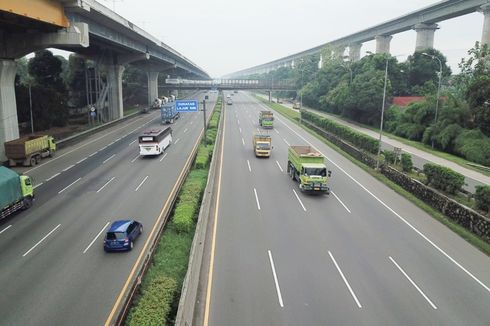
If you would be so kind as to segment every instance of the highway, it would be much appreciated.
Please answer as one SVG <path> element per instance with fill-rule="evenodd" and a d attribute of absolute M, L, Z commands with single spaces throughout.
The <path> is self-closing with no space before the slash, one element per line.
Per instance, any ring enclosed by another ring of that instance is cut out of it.
<path fill-rule="evenodd" d="M 271 158 L 259 159 L 254 156 L 252 148 L 252 133 L 258 130 L 258 112 L 266 108 L 250 95 L 242 92 L 233 96 L 233 104 L 225 107 L 224 150 L 219 187 L 217 216 L 212 234 L 211 261 L 204 321 L 204 326 L 256 325 L 490 325 L 490 259 L 427 214 L 311 135 L 276 113 L 274 130 L 270 130 L 274 148 Z M 301 193 L 297 184 L 286 175 L 287 145 L 308 145 L 312 145 L 328 157 L 327 166 L 333 172 L 330 184 L 332 192 L 329 196 L 313 196 Z"/>
<path fill-rule="evenodd" d="M 0 325 L 103 325 L 109 317 L 152 230 L 203 128 L 203 113 L 185 113 L 171 126 L 173 130 L 173 142 L 162 156 L 151 158 L 139 158 L 137 137 L 143 130 L 160 126 L 160 111 L 154 111 L 124 122 L 98 133 L 71 147 L 60 150 L 56 156 L 33 168 L 19 168 L 34 178 L 36 198 L 32 208 L 0 222 L 0 291 Z M 130 253 L 104 253 L 102 245 L 104 232 L 113 220 L 133 218 L 143 223 L 145 230 Z M 210 94 L 209 108 L 213 107 L 217 95 Z"/>

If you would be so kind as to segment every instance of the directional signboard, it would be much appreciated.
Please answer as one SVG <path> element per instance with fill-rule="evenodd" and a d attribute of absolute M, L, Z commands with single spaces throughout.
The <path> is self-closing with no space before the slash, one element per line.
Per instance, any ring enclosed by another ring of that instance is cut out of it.
<path fill-rule="evenodd" d="M 177 100 L 176 102 L 175 100 L 176 111 L 179 112 L 197 112 L 199 107 L 198 101 L 196 100 Z"/>

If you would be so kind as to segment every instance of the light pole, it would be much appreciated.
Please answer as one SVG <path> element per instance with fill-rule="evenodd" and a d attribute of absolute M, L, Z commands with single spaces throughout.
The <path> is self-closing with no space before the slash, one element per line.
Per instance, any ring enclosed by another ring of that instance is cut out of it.
<path fill-rule="evenodd" d="M 379 168 L 379 160 L 381 148 L 381 143 L 383 126 L 384 114 L 386 98 L 387 83 L 388 73 L 388 66 L 389 58 L 386 59 L 385 75 L 384 84 L 383 99 L 381 117 L 380 128 L 379 139 L 377 155 L 376 162 L 376 170 L 380 169 Z"/>
<path fill-rule="evenodd" d="M 437 122 L 438 112 L 439 101 L 441 85 L 442 75 L 442 63 L 440 59 L 437 56 L 433 55 L 428 55 L 430 54 L 424 52 L 422 55 L 430 57 L 432 60 L 437 59 L 437 60 L 439 63 L 439 67 L 440 67 L 438 75 L 438 85 L 436 101 L 435 117 L 434 122 L 434 126 Z M 432 139 L 432 148 L 434 148 L 434 142 Z"/>
<path fill-rule="evenodd" d="M 31 82 L 29 82 L 29 88 L 28 86 L 29 96 L 30 114 L 30 115 L 31 133 L 34 134 L 33 116 L 32 107 L 32 103 L 31 86 Z"/>

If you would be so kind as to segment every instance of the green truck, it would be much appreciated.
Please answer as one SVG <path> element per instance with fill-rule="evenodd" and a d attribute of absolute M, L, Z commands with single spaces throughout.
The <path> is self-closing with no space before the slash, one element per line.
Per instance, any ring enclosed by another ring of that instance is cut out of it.
<path fill-rule="evenodd" d="M 9 159 L 9 166 L 15 166 L 19 163 L 25 166 L 33 166 L 39 163 L 43 157 L 53 156 L 56 150 L 56 145 L 53 137 L 46 135 L 32 135 L 9 141 L 4 143 L 6 157 Z"/>
<path fill-rule="evenodd" d="M 259 124 L 262 128 L 267 129 L 271 129 L 273 128 L 273 124 L 274 116 L 273 118 L 273 113 L 274 112 L 262 110 L 264 111 L 260 111 L 259 116 Z"/>
<path fill-rule="evenodd" d="M 305 192 L 330 194 L 330 190 L 327 184 L 328 179 L 331 175 L 331 171 L 327 171 L 325 163 L 325 159 L 323 155 L 310 146 L 290 146 L 288 150 L 288 155 L 287 172 L 292 179 L 299 182 L 300 189 Z"/>
<path fill-rule="evenodd" d="M 29 176 L 19 175 L 14 171 L 0 165 L 0 220 L 19 210 L 23 210 L 32 206 L 33 197 L 34 197 L 32 181 Z"/>

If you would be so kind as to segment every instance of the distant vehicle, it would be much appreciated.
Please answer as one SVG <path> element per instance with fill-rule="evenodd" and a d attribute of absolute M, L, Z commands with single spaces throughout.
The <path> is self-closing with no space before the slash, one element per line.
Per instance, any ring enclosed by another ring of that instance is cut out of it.
<path fill-rule="evenodd" d="M 230 97 L 229 99 L 228 97 L 227 101 L 227 105 L 232 105 L 233 103 Z"/>
<path fill-rule="evenodd" d="M 114 222 L 113 222 L 105 236 L 103 245 L 106 252 L 113 251 L 128 251 L 133 249 L 134 243 L 143 231 L 143 227 L 142 224 L 134 220 L 119 220 Z"/>
<path fill-rule="evenodd" d="M 162 124 L 169 123 L 174 123 L 174 121 L 180 117 L 180 112 L 177 112 L 176 109 L 175 102 L 169 102 L 161 107 L 161 122 Z"/>
<path fill-rule="evenodd" d="M 277 101 L 278 104 L 282 104 L 284 102 L 282 100 L 278 98 Z"/>
<path fill-rule="evenodd" d="M 288 155 L 287 172 L 292 179 L 299 182 L 300 191 L 323 193 L 329 194 L 330 190 L 327 184 L 327 177 L 331 177 L 331 171 L 327 171 L 324 161 L 325 159 L 323 155 L 310 146 L 290 146 L 288 150 Z"/>
<path fill-rule="evenodd" d="M 32 182 L 31 178 L 29 176 L 19 175 L 14 171 L 0 165 L 0 220 L 10 215 L 19 210 L 23 210 L 31 208 L 34 196 Z"/>
<path fill-rule="evenodd" d="M 142 135 L 139 136 L 139 154 L 142 156 L 156 155 L 160 155 L 171 144 L 172 140 L 172 129 L 169 127 L 162 129 L 155 129 L 144 131 Z"/>
<path fill-rule="evenodd" d="M 231 98 L 231 94 L 227 94 L 227 96 L 226 96 L 228 99 Z"/>
<path fill-rule="evenodd" d="M 299 111 L 300 107 L 301 107 L 299 102 L 294 102 L 293 105 L 292 109 L 293 108 L 294 109 L 298 109 Z"/>
<path fill-rule="evenodd" d="M 176 98 L 176 96 L 174 95 L 170 95 L 169 100 L 169 102 L 175 102 Z"/>
<path fill-rule="evenodd" d="M 238 91 L 236 90 L 234 90 L 234 93 L 238 93 Z"/>
<path fill-rule="evenodd" d="M 19 163 L 25 166 L 33 166 L 39 163 L 42 158 L 53 156 L 56 150 L 56 145 L 53 137 L 46 135 L 34 135 L 20 138 L 15 140 L 9 141 L 4 143 L 5 153 L 9 161 L 9 166 L 15 166 Z"/>
<path fill-rule="evenodd" d="M 267 129 L 272 129 L 273 127 L 273 122 L 274 118 L 273 116 L 273 112 L 271 111 L 262 110 L 259 114 L 259 124 L 262 128 Z"/>
<path fill-rule="evenodd" d="M 253 146 L 254 152 L 256 157 L 270 157 L 272 148 L 271 143 L 272 143 L 272 139 L 270 135 L 260 134 L 254 134 L 253 137 Z"/>

